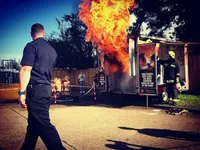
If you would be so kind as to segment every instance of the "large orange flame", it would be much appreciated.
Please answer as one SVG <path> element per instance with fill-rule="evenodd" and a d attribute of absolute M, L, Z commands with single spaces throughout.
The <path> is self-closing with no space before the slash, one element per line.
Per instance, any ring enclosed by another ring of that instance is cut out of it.
<path fill-rule="evenodd" d="M 83 0 L 83 1 L 79 6 L 81 9 L 79 13 L 79 15 L 80 19 L 84 22 L 87 27 L 87 29 L 86 40 L 92 42 L 93 46 L 97 46 L 99 50 L 109 55 L 114 53 L 119 62 L 121 62 L 121 63 L 123 67 L 123 71 L 127 72 L 129 67 L 128 68 L 129 61 L 127 37 L 127 30 L 129 26 L 130 15 L 129 10 L 129 9 L 133 9 L 135 5 L 134 0 Z"/>

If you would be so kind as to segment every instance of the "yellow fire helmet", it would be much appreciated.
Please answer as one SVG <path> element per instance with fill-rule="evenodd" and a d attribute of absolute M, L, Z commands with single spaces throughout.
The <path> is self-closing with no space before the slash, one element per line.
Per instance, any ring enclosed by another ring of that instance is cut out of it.
<path fill-rule="evenodd" d="M 175 58 L 175 53 L 172 51 L 168 51 L 168 53 L 174 60 Z"/>

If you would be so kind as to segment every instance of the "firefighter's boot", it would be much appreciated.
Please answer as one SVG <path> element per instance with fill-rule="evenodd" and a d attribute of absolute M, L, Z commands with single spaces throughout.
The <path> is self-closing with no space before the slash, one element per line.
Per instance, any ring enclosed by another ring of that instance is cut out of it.
<path fill-rule="evenodd" d="M 168 102 L 170 105 L 174 105 L 175 104 L 172 98 L 169 98 Z"/>
<path fill-rule="evenodd" d="M 173 102 L 179 102 L 181 100 L 179 99 L 173 99 Z"/>

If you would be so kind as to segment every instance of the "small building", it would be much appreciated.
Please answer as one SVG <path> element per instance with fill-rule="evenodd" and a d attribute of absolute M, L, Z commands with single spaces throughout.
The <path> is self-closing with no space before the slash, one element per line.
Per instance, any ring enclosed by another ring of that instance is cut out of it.
<path fill-rule="evenodd" d="M 1 69 L 0 74 L 0 83 L 10 84 L 11 83 L 19 83 L 19 71 L 14 70 L 10 69 L 5 69 L 2 71 Z"/>
<path fill-rule="evenodd" d="M 16 61 L 14 60 L 1 60 L 0 67 L 0 83 L 4 83 L 8 84 L 13 83 L 19 83 L 19 70 L 15 69 L 17 68 L 16 65 Z"/>

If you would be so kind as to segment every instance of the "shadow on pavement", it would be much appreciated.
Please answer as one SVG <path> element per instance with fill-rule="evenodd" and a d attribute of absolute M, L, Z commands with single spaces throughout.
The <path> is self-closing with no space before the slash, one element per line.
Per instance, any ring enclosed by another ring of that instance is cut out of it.
<path fill-rule="evenodd" d="M 111 149 L 120 150 L 134 150 L 138 149 L 143 150 L 164 150 L 162 149 L 156 148 L 145 146 L 144 146 L 133 144 L 128 143 L 119 141 L 112 140 L 108 140 L 106 141 L 113 142 L 112 144 L 105 144 L 105 146 Z M 134 148 L 131 148 L 132 147 Z"/>
<path fill-rule="evenodd" d="M 99 93 L 97 94 L 97 98 L 95 101 L 94 98 L 92 91 L 88 95 L 84 96 L 81 98 L 78 97 L 80 96 L 79 92 L 75 94 L 71 93 L 65 98 L 74 100 L 68 101 L 66 100 L 58 102 L 57 104 L 71 106 L 97 106 L 115 108 L 120 108 L 130 106 L 135 106 L 146 107 L 147 105 L 147 103 L 146 96 L 137 95 L 131 94 L 121 94 L 106 92 Z M 166 102 L 158 100 L 158 97 L 156 96 L 148 96 L 148 107 L 149 107 L 168 110 L 171 109 L 179 108 L 178 106 L 174 105 L 166 104 Z M 185 108 L 180 108 L 181 110 L 186 109 L 188 109 L 190 113 L 195 114 L 200 114 L 200 110 Z"/>
<path fill-rule="evenodd" d="M 139 129 L 127 127 L 119 127 L 120 129 L 127 130 L 134 130 L 138 132 L 139 133 L 148 135 L 156 137 L 172 139 L 181 140 L 185 140 L 195 142 L 200 142 L 200 133 L 191 132 L 177 131 L 165 129 L 157 129 L 147 128 Z"/>
<path fill-rule="evenodd" d="M 75 106 L 97 106 L 115 108 L 120 108 L 128 106 L 142 106 L 146 107 L 146 98 L 145 96 L 133 95 L 118 94 L 112 93 L 103 93 L 97 94 L 97 99 L 95 100 L 92 92 L 87 95 L 80 98 L 79 97 L 81 96 L 79 92 L 72 92 L 68 94 L 58 98 L 56 104 L 54 102 L 53 97 L 51 103 L 53 105 L 58 105 Z M 0 102 L 0 106 L 2 105 L 18 103 L 18 100 L 1 100 Z M 149 106 L 151 106 L 151 100 L 149 100 Z"/>
<path fill-rule="evenodd" d="M 58 104 L 62 105 L 75 106 L 101 106 L 115 108 L 120 108 L 128 106 L 142 106 L 146 107 L 146 98 L 145 96 L 133 95 L 120 94 L 110 93 L 102 93 L 97 95 L 97 100 L 94 100 L 94 97 L 91 93 L 88 97 L 88 95 L 79 99 L 77 95 L 76 94 L 73 98 L 73 95 L 69 95 L 68 99 L 72 98 L 74 100 L 72 101 L 62 100 L 57 103 Z M 155 101 L 153 102 L 151 98 L 149 100 L 149 106 L 153 106 L 151 105 L 156 102 Z"/>
<path fill-rule="evenodd" d="M 18 103 L 18 100 L 0 100 L 0 104 L 4 104 L 5 103 L 7 104 L 12 103 L 10 104 L 14 103 Z"/>
<path fill-rule="evenodd" d="M 146 96 L 137 95 L 129 94 L 119 94 L 107 92 L 98 93 L 97 95 L 97 99 L 95 101 L 94 98 L 93 91 L 92 91 L 88 94 L 80 98 L 81 95 L 77 89 L 76 91 L 70 92 L 69 92 L 65 95 L 64 95 L 57 101 L 56 105 L 75 106 L 95 106 L 113 108 L 121 108 L 129 106 L 136 106 L 145 107 L 147 106 L 146 97 Z M 165 102 L 163 102 L 156 99 L 158 98 L 155 96 L 149 96 L 148 104 L 148 108 L 149 107 L 168 110 L 169 109 L 176 108 L 176 106 L 161 105 Z M 0 102 L 0 106 L 3 105 L 10 103 L 18 103 L 18 100 L 1 100 Z M 200 110 L 193 110 L 189 109 L 190 113 L 195 114 L 200 114 Z M 53 98 L 52 99 L 51 104 L 53 105 L 55 104 Z"/>

